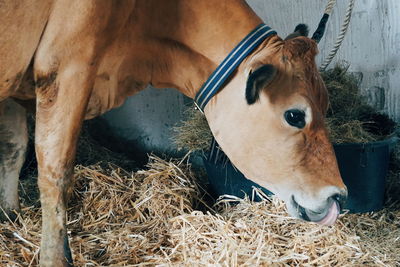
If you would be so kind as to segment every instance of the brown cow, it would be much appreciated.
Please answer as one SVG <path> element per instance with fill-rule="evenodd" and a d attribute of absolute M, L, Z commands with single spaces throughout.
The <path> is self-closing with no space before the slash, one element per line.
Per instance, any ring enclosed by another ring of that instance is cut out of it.
<path fill-rule="evenodd" d="M 77 139 L 84 118 L 91 118 L 123 103 L 124 99 L 151 84 L 156 87 L 173 87 L 192 98 L 207 78 L 236 44 L 262 21 L 242 0 L 211 0 L 207 1 L 187 0 L 133 0 L 129 1 L 93 0 L 1 0 L 0 8 L 0 205 L 7 214 L 18 208 L 17 181 L 27 142 L 24 111 L 10 99 L 36 99 L 36 149 L 43 216 L 40 262 L 42 266 L 67 266 L 71 261 L 66 234 L 66 220 L 67 188 L 70 184 Z M 276 35 L 269 37 L 243 61 L 229 81 L 205 108 L 205 114 L 215 137 L 232 162 L 250 179 L 264 186 L 285 200 L 289 211 L 293 216 L 326 224 L 334 223 L 338 215 L 338 201 L 346 197 L 346 190 L 339 173 L 332 147 L 328 139 L 323 119 L 327 106 L 327 92 L 315 65 L 316 44 L 313 40 L 296 34 L 284 41 Z"/>

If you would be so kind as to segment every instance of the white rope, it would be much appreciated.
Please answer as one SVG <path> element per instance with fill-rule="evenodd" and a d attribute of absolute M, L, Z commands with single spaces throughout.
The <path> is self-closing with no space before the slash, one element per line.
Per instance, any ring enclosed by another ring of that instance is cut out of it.
<path fill-rule="evenodd" d="M 328 14 L 330 15 L 335 4 L 336 4 L 336 0 L 329 0 L 325 9 L 324 14 Z"/>
<path fill-rule="evenodd" d="M 321 71 L 324 71 L 331 62 L 332 61 L 341 45 L 347 31 L 350 21 L 355 1 L 356 0 L 349 0 L 349 4 L 346 11 L 345 18 L 341 27 L 340 32 L 334 45 L 334 46 L 329 54 L 324 61 L 321 67 L 320 68 Z M 336 0 L 330 0 L 327 5 L 325 12 L 327 11 L 327 10 L 331 12 L 333 8 L 334 2 L 336 2 Z"/>

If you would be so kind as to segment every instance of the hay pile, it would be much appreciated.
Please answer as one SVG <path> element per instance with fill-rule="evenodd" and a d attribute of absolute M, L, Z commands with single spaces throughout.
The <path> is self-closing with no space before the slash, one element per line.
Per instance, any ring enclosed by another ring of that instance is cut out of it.
<path fill-rule="evenodd" d="M 386 115 L 378 112 L 373 108 L 367 104 L 365 98 L 361 95 L 359 87 L 360 79 L 354 74 L 348 72 L 349 65 L 344 64 L 337 65 L 332 69 L 322 72 L 321 74 L 329 93 L 330 105 L 327 114 L 327 126 L 329 130 L 331 139 L 333 143 L 364 143 L 382 140 L 388 138 L 395 130 L 395 122 Z"/>
<path fill-rule="evenodd" d="M 345 215 L 335 226 L 325 227 L 289 218 L 282 202 L 276 199 L 270 200 L 256 191 L 264 200 L 258 203 L 252 203 L 248 198 L 243 200 L 233 198 L 221 200 L 214 209 L 196 210 L 203 197 L 186 160 L 176 161 L 164 161 L 151 155 L 148 169 L 136 172 L 127 172 L 113 164 L 104 169 L 97 165 L 87 167 L 79 166 L 75 167 L 76 187 L 70 203 L 68 226 L 71 246 L 76 266 L 104 266 L 161 265 L 184 266 L 202 265 L 245 266 L 273 265 L 341 266 L 381 265 L 394 266 L 400 264 L 400 213 L 398 208 L 369 215 Z M 0 266 L 35 266 L 38 261 L 40 237 L 40 209 L 36 207 L 23 207 L 23 214 L 14 222 L 2 223 L 0 227 Z"/>
<path fill-rule="evenodd" d="M 185 111 L 184 118 L 180 123 L 173 128 L 174 135 L 171 139 L 176 146 L 179 150 L 183 149 L 191 152 L 198 151 L 202 152 L 209 150 L 213 136 L 205 116 L 194 105 Z"/>
<path fill-rule="evenodd" d="M 187 109 L 184 114 L 185 119 L 181 123 L 173 128 L 174 135 L 172 140 L 176 145 L 178 149 L 186 149 L 190 151 L 205 151 L 209 149 L 213 136 L 209 128 L 208 123 L 204 115 L 194 106 Z"/>

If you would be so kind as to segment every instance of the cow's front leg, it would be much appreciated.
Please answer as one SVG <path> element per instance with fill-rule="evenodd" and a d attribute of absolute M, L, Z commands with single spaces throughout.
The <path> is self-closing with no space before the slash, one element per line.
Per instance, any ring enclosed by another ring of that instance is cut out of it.
<path fill-rule="evenodd" d="M 15 219 L 16 215 L 14 211 L 19 211 L 18 182 L 20 171 L 24 162 L 28 139 L 26 120 L 26 110 L 9 98 L 0 103 L 0 209 L 0 220 Z"/>
<path fill-rule="evenodd" d="M 35 143 L 39 174 L 38 181 L 39 185 L 42 210 L 42 232 L 40 262 L 41 266 L 68 266 L 73 264 L 68 244 L 66 224 L 67 191 L 72 184 L 73 172 L 73 164 L 75 156 L 76 146 L 78 136 L 86 109 L 88 100 L 93 83 L 93 68 L 85 61 L 70 61 L 55 72 L 49 73 L 45 76 L 37 75 L 37 103 Z"/>

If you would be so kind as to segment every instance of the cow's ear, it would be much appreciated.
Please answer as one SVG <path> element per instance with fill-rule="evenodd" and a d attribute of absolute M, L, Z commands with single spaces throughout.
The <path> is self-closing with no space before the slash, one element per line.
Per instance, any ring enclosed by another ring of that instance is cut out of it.
<path fill-rule="evenodd" d="M 301 36 L 303 36 L 307 37 L 309 33 L 309 30 L 307 25 L 305 24 L 298 24 L 295 29 L 293 33 L 290 34 L 284 39 L 287 40 Z"/>
<path fill-rule="evenodd" d="M 246 98 L 247 102 L 249 105 L 253 104 L 259 99 L 259 95 L 260 91 L 261 90 L 265 87 L 272 81 L 276 74 L 277 70 L 273 65 L 269 64 L 261 66 L 254 71 L 250 73 L 247 81 L 246 88 Z"/>

